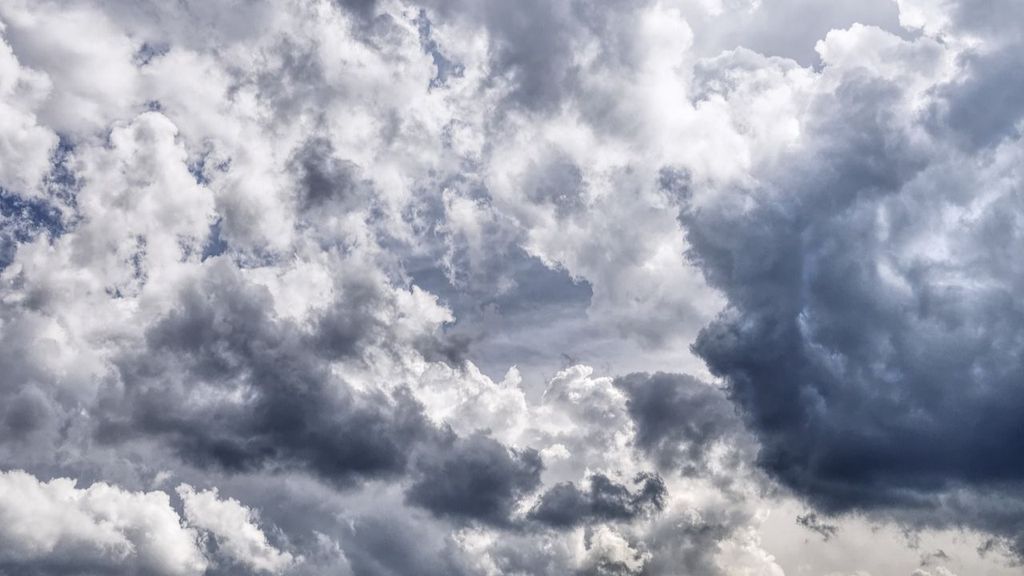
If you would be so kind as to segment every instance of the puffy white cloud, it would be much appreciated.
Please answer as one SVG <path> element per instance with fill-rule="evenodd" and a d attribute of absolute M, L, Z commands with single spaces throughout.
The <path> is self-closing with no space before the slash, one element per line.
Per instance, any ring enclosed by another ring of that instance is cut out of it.
<path fill-rule="evenodd" d="M 247 566 L 256 571 L 279 575 L 296 561 L 290 553 L 281 551 L 270 544 L 266 536 L 257 524 L 258 520 L 254 511 L 244 506 L 233 498 L 221 499 L 216 488 L 197 492 L 193 487 L 187 484 L 177 486 L 176 491 L 183 501 L 185 518 L 192 526 L 211 533 L 218 543 L 218 550 L 234 562 Z"/>
<path fill-rule="evenodd" d="M 0 119 L 0 186 L 14 193 L 34 196 L 39 193 L 37 189 L 43 178 L 49 171 L 50 156 L 57 144 L 57 135 L 39 123 L 36 115 L 39 107 L 51 91 L 50 81 L 46 75 L 21 65 L 10 46 L 2 36 L 4 30 L 0 27 Z"/>
<path fill-rule="evenodd" d="M 44 482 L 22 470 L 0 472 L 0 561 L 22 566 L 29 570 L 34 566 L 45 573 L 51 569 L 56 573 L 81 573 L 92 572 L 181 576 L 203 574 L 208 565 L 200 547 L 197 531 L 184 525 L 164 492 L 131 492 L 100 482 L 83 489 L 73 479 L 59 478 Z"/>
<path fill-rule="evenodd" d="M 38 3 L 17 0 L 3 4 L 0 15 L 5 24 L 5 34 L 22 64 L 44 73 L 52 88 L 37 114 L 44 124 L 59 132 L 86 133 L 104 130 L 111 120 L 127 118 L 145 102 L 136 100 L 137 71 L 132 61 L 138 45 L 103 12 L 95 9 L 47 1 Z"/>

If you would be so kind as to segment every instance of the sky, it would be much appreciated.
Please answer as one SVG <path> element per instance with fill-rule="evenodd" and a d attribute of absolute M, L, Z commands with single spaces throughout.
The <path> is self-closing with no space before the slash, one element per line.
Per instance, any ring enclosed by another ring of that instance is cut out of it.
<path fill-rule="evenodd" d="M 1024 549 L 1024 3 L 1004 0 L 0 0 L 0 576 L 1009 576 L 1021 573 Z"/>

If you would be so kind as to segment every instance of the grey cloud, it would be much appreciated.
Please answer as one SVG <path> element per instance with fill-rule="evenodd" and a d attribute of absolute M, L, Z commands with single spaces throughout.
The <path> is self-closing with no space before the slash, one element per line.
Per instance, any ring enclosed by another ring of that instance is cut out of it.
<path fill-rule="evenodd" d="M 531 173 L 529 178 L 524 183 L 526 197 L 538 204 L 551 204 L 555 207 L 556 213 L 560 218 L 568 217 L 581 210 L 585 207 L 587 199 L 586 185 L 583 181 L 580 169 L 569 159 L 555 156 L 549 159 L 547 163 Z"/>
<path fill-rule="evenodd" d="M 970 151 L 996 144 L 1004 138 L 1020 136 L 1017 125 L 1024 113 L 1019 97 L 1024 89 L 1024 83 L 1021 79 L 1019 55 L 1021 46 L 1016 44 L 996 52 L 981 55 L 975 54 L 965 57 L 963 77 L 949 85 L 941 87 L 938 91 L 940 98 L 933 107 L 932 129 L 938 132 L 950 131 L 964 140 L 964 146 Z"/>
<path fill-rule="evenodd" d="M 576 24 L 567 13 L 564 3 L 528 0 L 515 3 L 442 3 L 442 13 L 458 4 L 460 11 L 466 9 L 483 23 L 491 34 L 491 61 L 499 75 L 511 79 L 514 87 L 511 100 L 528 108 L 546 109 L 557 105 L 572 80 L 572 54 L 573 41 L 577 34 Z"/>
<path fill-rule="evenodd" d="M 346 485 L 359 478 L 400 473 L 405 467 L 411 445 L 434 434 L 410 393 L 400 390 L 390 396 L 380 391 L 359 394 L 330 375 L 326 362 L 312 352 L 321 349 L 334 354 L 351 353 L 358 342 L 350 336 L 324 330 L 314 342 L 294 325 L 270 316 L 268 296 L 259 288 L 247 285 L 225 263 L 217 263 L 200 285 L 186 287 L 180 297 L 180 306 L 148 331 L 146 348 L 122 360 L 123 400 L 113 390 L 99 435 L 109 442 L 137 430 L 167 439 L 184 459 L 201 466 L 218 466 L 232 471 L 299 466 L 333 482 Z M 202 402 L 200 386 L 224 394 L 243 394 L 245 402 Z M 324 323 L 343 327 L 352 318 L 339 311 Z M 370 294 L 363 306 L 375 305 Z"/>
<path fill-rule="evenodd" d="M 295 152 L 290 163 L 297 183 L 296 198 L 300 210 L 306 220 L 327 219 L 343 214 L 372 210 L 374 205 L 374 184 L 354 162 L 339 157 L 330 139 L 320 136 L 310 138 Z"/>
<path fill-rule="evenodd" d="M 1021 35 L 1022 29 L 1021 23 L 1024 18 L 1024 7 L 1019 3 L 1012 0 L 955 0 L 944 4 L 942 8 L 950 17 L 953 29 L 959 33 L 965 32 L 975 34 L 983 35 L 991 40 L 1010 41 L 1019 41 L 1023 39 Z"/>
<path fill-rule="evenodd" d="M 696 520 L 692 518 L 682 519 L 675 518 L 670 522 L 662 522 L 646 541 L 648 548 L 658 552 L 651 561 L 646 564 L 644 573 L 654 575 L 683 571 L 683 573 L 716 575 L 722 572 L 714 565 L 713 550 L 734 531 L 739 519 L 728 518 L 728 514 L 719 513 L 712 516 Z"/>
<path fill-rule="evenodd" d="M 8 440 L 23 440 L 39 431 L 52 428 L 56 418 L 51 401 L 38 387 L 29 385 L 23 387 L 6 399 L 6 405 L 0 418 L 0 425 L 4 431 L 4 437 Z"/>
<path fill-rule="evenodd" d="M 736 2 L 738 9 L 710 17 L 704 26 L 695 26 L 695 42 L 700 50 L 712 55 L 718 51 L 744 47 L 764 54 L 793 59 L 805 66 L 816 64 L 818 59 L 814 51 L 815 43 L 832 29 L 844 29 L 855 23 L 878 26 L 900 34 L 897 3 L 884 0 L 869 0 L 858 2 L 835 2 L 823 3 L 812 0 L 763 0 L 759 2 Z"/>
<path fill-rule="evenodd" d="M 354 518 L 348 537 L 351 543 L 346 546 L 346 556 L 354 574 L 362 576 L 394 576 L 413 573 L 431 576 L 440 576 L 468 574 L 446 549 L 435 549 L 426 544 L 434 535 L 421 533 L 426 528 L 416 526 L 402 518 L 379 518 L 371 516 Z"/>
<path fill-rule="evenodd" d="M 628 410 L 637 427 L 636 444 L 642 449 L 651 454 L 663 469 L 676 470 L 688 475 L 706 474 L 710 452 L 716 444 L 725 442 L 734 447 L 741 441 L 742 426 L 733 405 L 722 391 L 685 374 L 656 373 L 652 374 L 633 374 L 616 379 L 616 385 L 628 395 Z"/>
<path fill-rule="evenodd" d="M 509 82 L 512 89 L 506 104 L 537 112 L 552 112 L 577 90 L 579 70 L 574 61 L 577 49 L 587 38 L 601 38 L 605 57 L 611 60 L 622 57 L 624 51 L 616 50 L 619 32 L 612 22 L 621 11 L 637 8 L 636 4 L 614 0 L 586 0 L 550 2 L 535 0 L 512 3 L 483 3 L 461 0 L 428 0 L 428 16 L 446 19 L 464 19 L 484 27 L 490 35 L 489 58 L 494 78 Z"/>
<path fill-rule="evenodd" d="M 337 0 L 338 4 L 346 10 L 363 18 L 367 18 L 371 17 L 375 14 L 377 4 L 376 0 Z"/>
<path fill-rule="evenodd" d="M 0 456 L 10 465 L 120 481 L 131 490 L 170 490 L 168 482 L 219 487 L 263 518 L 274 566 L 295 557 L 294 575 L 515 574 L 700 574 L 779 573 L 756 536 L 771 484 L 753 463 L 820 510 L 799 517 L 799 524 L 829 539 L 833 512 L 856 511 L 911 527 L 964 527 L 992 532 L 994 547 L 1024 548 L 1020 367 L 1024 358 L 1019 174 L 1019 7 L 1013 2 L 945 2 L 947 35 L 920 58 L 961 50 L 957 78 L 907 98 L 913 83 L 873 73 L 868 65 L 822 71 L 810 51 L 827 29 L 861 21 L 895 30 L 896 5 L 886 0 L 836 3 L 784 0 L 662 3 L 653 23 L 646 3 L 605 0 L 498 2 L 427 0 L 420 6 L 360 0 L 244 3 L 56 0 L 1 5 L 5 35 L 24 70 L 13 89 L 0 77 L 0 108 L 32 92 L 18 118 L 67 129 L 37 196 L 0 189 Z M 729 302 L 692 347 L 727 389 L 678 373 L 635 373 L 608 379 L 574 367 L 542 398 L 545 383 L 564 358 L 596 364 L 600 375 L 636 370 L 686 370 L 685 335 L 719 303 L 681 261 L 681 240 L 665 196 L 679 202 L 691 260 Z M 19 559 L 0 551 L 0 574 L 148 573 L 73 547 Z M 147 107 L 160 110 L 167 141 L 126 175 L 116 155 L 132 155 L 145 126 L 114 146 L 109 136 Z M 108 234 L 145 219 L 149 231 L 192 211 L 168 201 L 194 177 L 194 202 L 209 202 L 188 240 Z M 200 558 L 223 560 L 192 571 L 213 576 L 252 572 L 223 546 L 255 520 L 220 527 L 215 513 Z M 76 161 L 99 191 L 109 176 L 124 193 L 76 205 Z M 667 54 L 646 33 L 685 35 L 694 32 L 696 51 Z M 148 182 L 162 154 L 173 154 L 180 179 Z M 758 123 L 783 100 L 794 116 L 766 130 Z M 962 52 L 957 33 L 981 37 L 984 45 Z M 770 87 L 765 113 L 748 83 Z M 20 128 L 0 122 L 0 149 Z M 95 31 L 84 41 L 51 30 Z M 185 503 L 171 495 L 168 523 Z M 665 12 L 678 5 L 689 26 Z M 139 181 L 159 187 L 136 195 Z"/>
<path fill-rule="evenodd" d="M 834 537 L 838 532 L 838 528 L 834 525 L 820 520 L 817 514 L 812 512 L 807 514 L 797 516 L 796 521 L 797 524 L 809 530 L 818 534 L 823 540 L 827 541 Z"/>
<path fill-rule="evenodd" d="M 406 493 L 409 502 L 427 509 L 436 514 L 462 520 L 474 520 L 497 525 L 508 525 L 514 506 L 520 497 L 531 492 L 539 486 L 543 464 L 536 450 L 510 450 L 491 438 L 477 434 L 463 439 L 452 439 L 437 448 L 437 453 L 429 453 L 416 467 L 413 482 Z"/>
<path fill-rule="evenodd" d="M 750 209 L 699 207 L 688 199 L 687 182 L 675 187 L 685 206 L 681 216 L 691 245 L 690 257 L 728 298 L 729 307 L 701 333 L 694 346 L 714 373 L 728 379 L 731 393 L 762 445 L 758 460 L 767 471 L 826 511 L 876 510 L 937 524 L 967 522 L 981 529 L 1016 535 L 1020 523 L 990 513 L 951 514 L 941 496 L 953 490 L 999 490 L 1017 500 L 1024 469 L 1012 455 L 1024 444 L 1018 425 L 1024 404 L 1015 373 L 1024 356 L 1019 340 L 1024 322 L 1013 296 L 1020 285 L 1019 268 L 1001 248 L 1021 240 L 1015 221 L 1021 205 L 1016 191 L 999 191 L 979 214 L 943 228 L 941 212 L 963 210 L 981 191 L 979 182 L 1002 170 L 980 149 L 1014 133 L 985 114 L 1012 122 L 1018 112 L 1007 104 L 1013 83 L 987 89 L 988 75 L 968 76 L 934 98 L 955 100 L 943 122 L 968 134 L 966 149 L 945 139 L 946 132 L 931 130 L 933 139 L 921 139 L 927 118 L 905 117 L 900 102 L 904 87 L 858 70 L 845 73 L 835 90 L 814 98 L 803 141 L 778 168 L 762 173 L 758 187 L 740 192 L 752 202 Z M 915 249 L 919 242 L 948 242 L 948 255 L 939 258 Z"/>
<path fill-rule="evenodd" d="M 589 284 L 575 280 L 562 270 L 552 270 L 517 247 L 501 258 L 488 258 L 484 270 L 463 258 L 464 250 L 459 246 L 452 261 L 455 265 L 450 271 L 440 270 L 431 262 L 408 271 L 417 284 L 437 295 L 452 309 L 456 321 L 446 328 L 447 340 L 456 347 L 444 347 L 438 352 L 450 361 L 469 358 L 488 374 L 502 374 L 510 365 L 518 363 L 527 381 L 540 382 L 554 371 L 563 367 L 563 358 L 549 354 L 554 349 L 572 355 L 586 353 L 587 359 L 600 357 L 591 350 L 585 328 L 586 310 L 593 293 Z M 557 331 L 556 324 L 568 327 Z"/>
<path fill-rule="evenodd" d="M 639 516 L 656 513 L 663 508 L 666 491 L 664 483 L 658 475 L 640 474 L 634 480 L 635 490 L 615 482 L 603 474 L 594 474 L 588 479 L 589 489 L 584 491 L 571 482 L 557 484 L 544 493 L 530 512 L 529 517 L 538 522 L 557 528 L 566 528 L 585 523 L 615 521 L 630 521 Z"/>

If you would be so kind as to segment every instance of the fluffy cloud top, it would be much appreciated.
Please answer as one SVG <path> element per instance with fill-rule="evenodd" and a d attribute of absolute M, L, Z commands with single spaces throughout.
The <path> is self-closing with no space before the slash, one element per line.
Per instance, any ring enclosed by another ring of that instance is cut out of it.
<path fill-rule="evenodd" d="M 253 511 L 233 499 L 220 499 L 216 489 L 206 490 L 198 492 L 189 484 L 182 484 L 176 489 L 183 502 L 184 514 L 189 523 L 213 535 L 221 552 L 233 561 L 249 567 L 255 571 L 276 574 L 280 573 L 293 564 L 294 559 L 291 554 L 281 551 L 270 545 L 265 535 L 256 524 Z"/>
<path fill-rule="evenodd" d="M 129 492 L 104 483 L 97 483 L 80 490 L 73 479 L 59 478 L 44 482 L 23 471 L 15 470 L 0 474 L 0 566 L 21 567 L 29 572 L 36 570 L 69 573 L 153 574 L 181 576 L 203 574 L 208 565 L 200 547 L 199 536 L 195 529 L 184 525 L 165 492 Z"/>

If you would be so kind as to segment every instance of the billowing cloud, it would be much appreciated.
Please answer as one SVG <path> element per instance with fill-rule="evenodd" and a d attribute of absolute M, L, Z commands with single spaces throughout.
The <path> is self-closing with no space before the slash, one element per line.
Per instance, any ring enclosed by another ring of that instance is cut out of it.
<path fill-rule="evenodd" d="M 182 484 L 176 490 L 183 502 L 184 514 L 190 524 L 213 535 L 220 552 L 233 562 L 247 566 L 256 571 L 274 574 L 281 573 L 295 562 L 292 555 L 277 549 L 269 543 L 266 536 L 256 523 L 253 511 L 233 499 L 220 499 L 216 489 L 197 492 L 193 487 L 187 484 Z"/>
<path fill-rule="evenodd" d="M 0 474 L 0 571 L 57 574 L 100 572 L 114 574 L 153 574 L 181 576 L 202 574 L 209 565 L 200 548 L 199 535 L 194 528 L 184 526 L 165 492 L 129 492 L 105 483 L 96 483 L 85 489 L 78 488 L 74 479 L 58 478 L 45 482 L 23 471 L 15 470 Z"/>
<path fill-rule="evenodd" d="M 459 517 L 500 524 L 506 523 L 518 498 L 535 490 L 540 482 L 540 475 L 543 465 L 539 454 L 534 450 L 510 451 L 495 440 L 477 434 L 442 446 L 439 454 L 427 455 L 407 493 L 410 502 L 443 516 Z"/>
<path fill-rule="evenodd" d="M 786 484 L 828 510 L 902 510 L 923 521 L 967 523 L 1017 538 L 1020 525 L 1008 515 L 983 513 L 984 505 L 959 503 L 959 498 L 978 499 L 998 484 L 1017 503 L 1020 471 L 1009 454 L 1016 450 L 1016 421 L 1022 409 L 1013 368 L 1022 359 L 1016 336 L 1022 329 L 1015 312 L 1016 266 L 1002 247 L 1018 240 L 1013 159 L 1020 152 L 1012 105 L 989 86 L 987 72 L 1005 58 L 999 35 L 992 38 L 994 49 L 968 48 L 957 60 L 928 36 L 906 41 L 864 26 L 830 34 L 817 46 L 825 65 L 820 88 L 808 96 L 801 140 L 782 161 L 756 172 L 757 181 L 712 192 L 685 183 L 671 188 L 680 196 L 693 259 L 728 297 L 728 307 L 703 331 L 693 347 L 715 373 L 725 377 L 761 443 L 760 463 Z M 850 59 L 850 45 L 880 54 Z M 999 122 L 986 122 L 981 111 L 999 116 Z M 945 15 L 957 19 L 963 6 Z"/>
<path fill-rule="evenodd" d="M 594 575 L 1002 574 L 1024 547 L 1024 469 L 1013 456 L 1020 447 L 1021 281 L 1015 251 L 1020 239 L 1020 7 L 1006 1 L 590 0 L 485 3 L 456 0 L 268 0 L 259 2 L 12 0 L 0 4 L 0 536 L 1 574 Z M 886 550 L 887 565 L 865 560 L 873 545 Z"/>
<path fill-rule="evenodd" d="M 559 483 L 544 493 L 530 514 L 531 518 L 545 524 L 556 526 L 571 526 L 588 521 L 601 520 L 629 520 L 638 515 L 659 511 L 663 508 L 666 489 L 660 478 L 647 474 L 640 474 L 633 480 L 637 487 L 635 491 L 631 491 L 629 487 L 615 482 L 600 473 L 588 478 L 589 487 L 585 492 L 572 483 Z"/>

